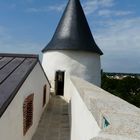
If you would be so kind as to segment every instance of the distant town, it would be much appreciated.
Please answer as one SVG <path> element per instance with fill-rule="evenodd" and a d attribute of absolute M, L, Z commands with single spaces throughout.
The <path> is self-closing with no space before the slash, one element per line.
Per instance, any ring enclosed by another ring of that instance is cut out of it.
<path fill-rule="evenodd" d="M 105 74 L 108 78 L 115 79 L 122 79 L 128 77 L 135 78 L 136 77 L 140 79 L 140 73 L 118 73 L 112 72 L 114 73 L 110 72 L 104 72 L 101 74 Z"/>

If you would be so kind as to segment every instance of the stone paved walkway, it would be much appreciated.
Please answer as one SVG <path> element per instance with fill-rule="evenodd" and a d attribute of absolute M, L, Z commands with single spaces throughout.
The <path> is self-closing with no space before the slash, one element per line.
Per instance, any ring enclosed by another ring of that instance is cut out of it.
<path fill-rule="evenodd" d="M 32 139 L 33 140 L 70 140 L 70 129 L 68 113 L 68 103 L 62 98 L 64 97 L 58 96 L 53 96 L 51 99 L 49 104 L 47 108 L 44 112 L 40 122 L 37 130 L 35 134 Z"/>

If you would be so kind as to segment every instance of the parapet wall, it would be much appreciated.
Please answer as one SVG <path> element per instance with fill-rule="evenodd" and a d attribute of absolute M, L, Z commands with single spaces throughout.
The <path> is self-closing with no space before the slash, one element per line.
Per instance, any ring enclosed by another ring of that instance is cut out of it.
<path fill-rule="evenodd" d="M 125 140 L 140 140 L 140 109 L 117 97 L 92 84 L 79 78 L 67 76 L 66 80 L 65 81 L 65 97 L 70 99 L 71 101 L 71 140 Z"/>

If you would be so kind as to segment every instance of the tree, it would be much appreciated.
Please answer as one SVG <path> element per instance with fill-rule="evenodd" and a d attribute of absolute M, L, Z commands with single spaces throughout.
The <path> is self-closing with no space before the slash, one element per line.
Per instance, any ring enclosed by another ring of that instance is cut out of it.
<path fill-rule="evenodd" d="M 128 76 L 122 79 L 115 79 L 107 77 L 106 73 L 105 75 L 104 73 L 102 76 L 102 82 L 101 87 L 107 91 L 117 96 L 118 96 L 123 99 L 137 106 L 138 107 L 140 107 L 140 79 L 137 77 L 130 77 Z"/>

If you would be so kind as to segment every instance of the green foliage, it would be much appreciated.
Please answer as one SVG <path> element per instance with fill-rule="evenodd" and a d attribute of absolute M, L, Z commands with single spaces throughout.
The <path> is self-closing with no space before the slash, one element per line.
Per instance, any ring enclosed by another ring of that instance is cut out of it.
<path fill-rule="evenodd" d="M 138 107 L 140 107 L 140 79 L 136 77 L 133 78 L 128 76 L 129 77 L 126 77 L 122 79 L 118 79 L 108 78 L 105 73 L 104 75 L 103 73 L 102 78 L 102 82 L 101 87 L 107 91 L 115 95 L 120 97 L 121 98 Z"/>

